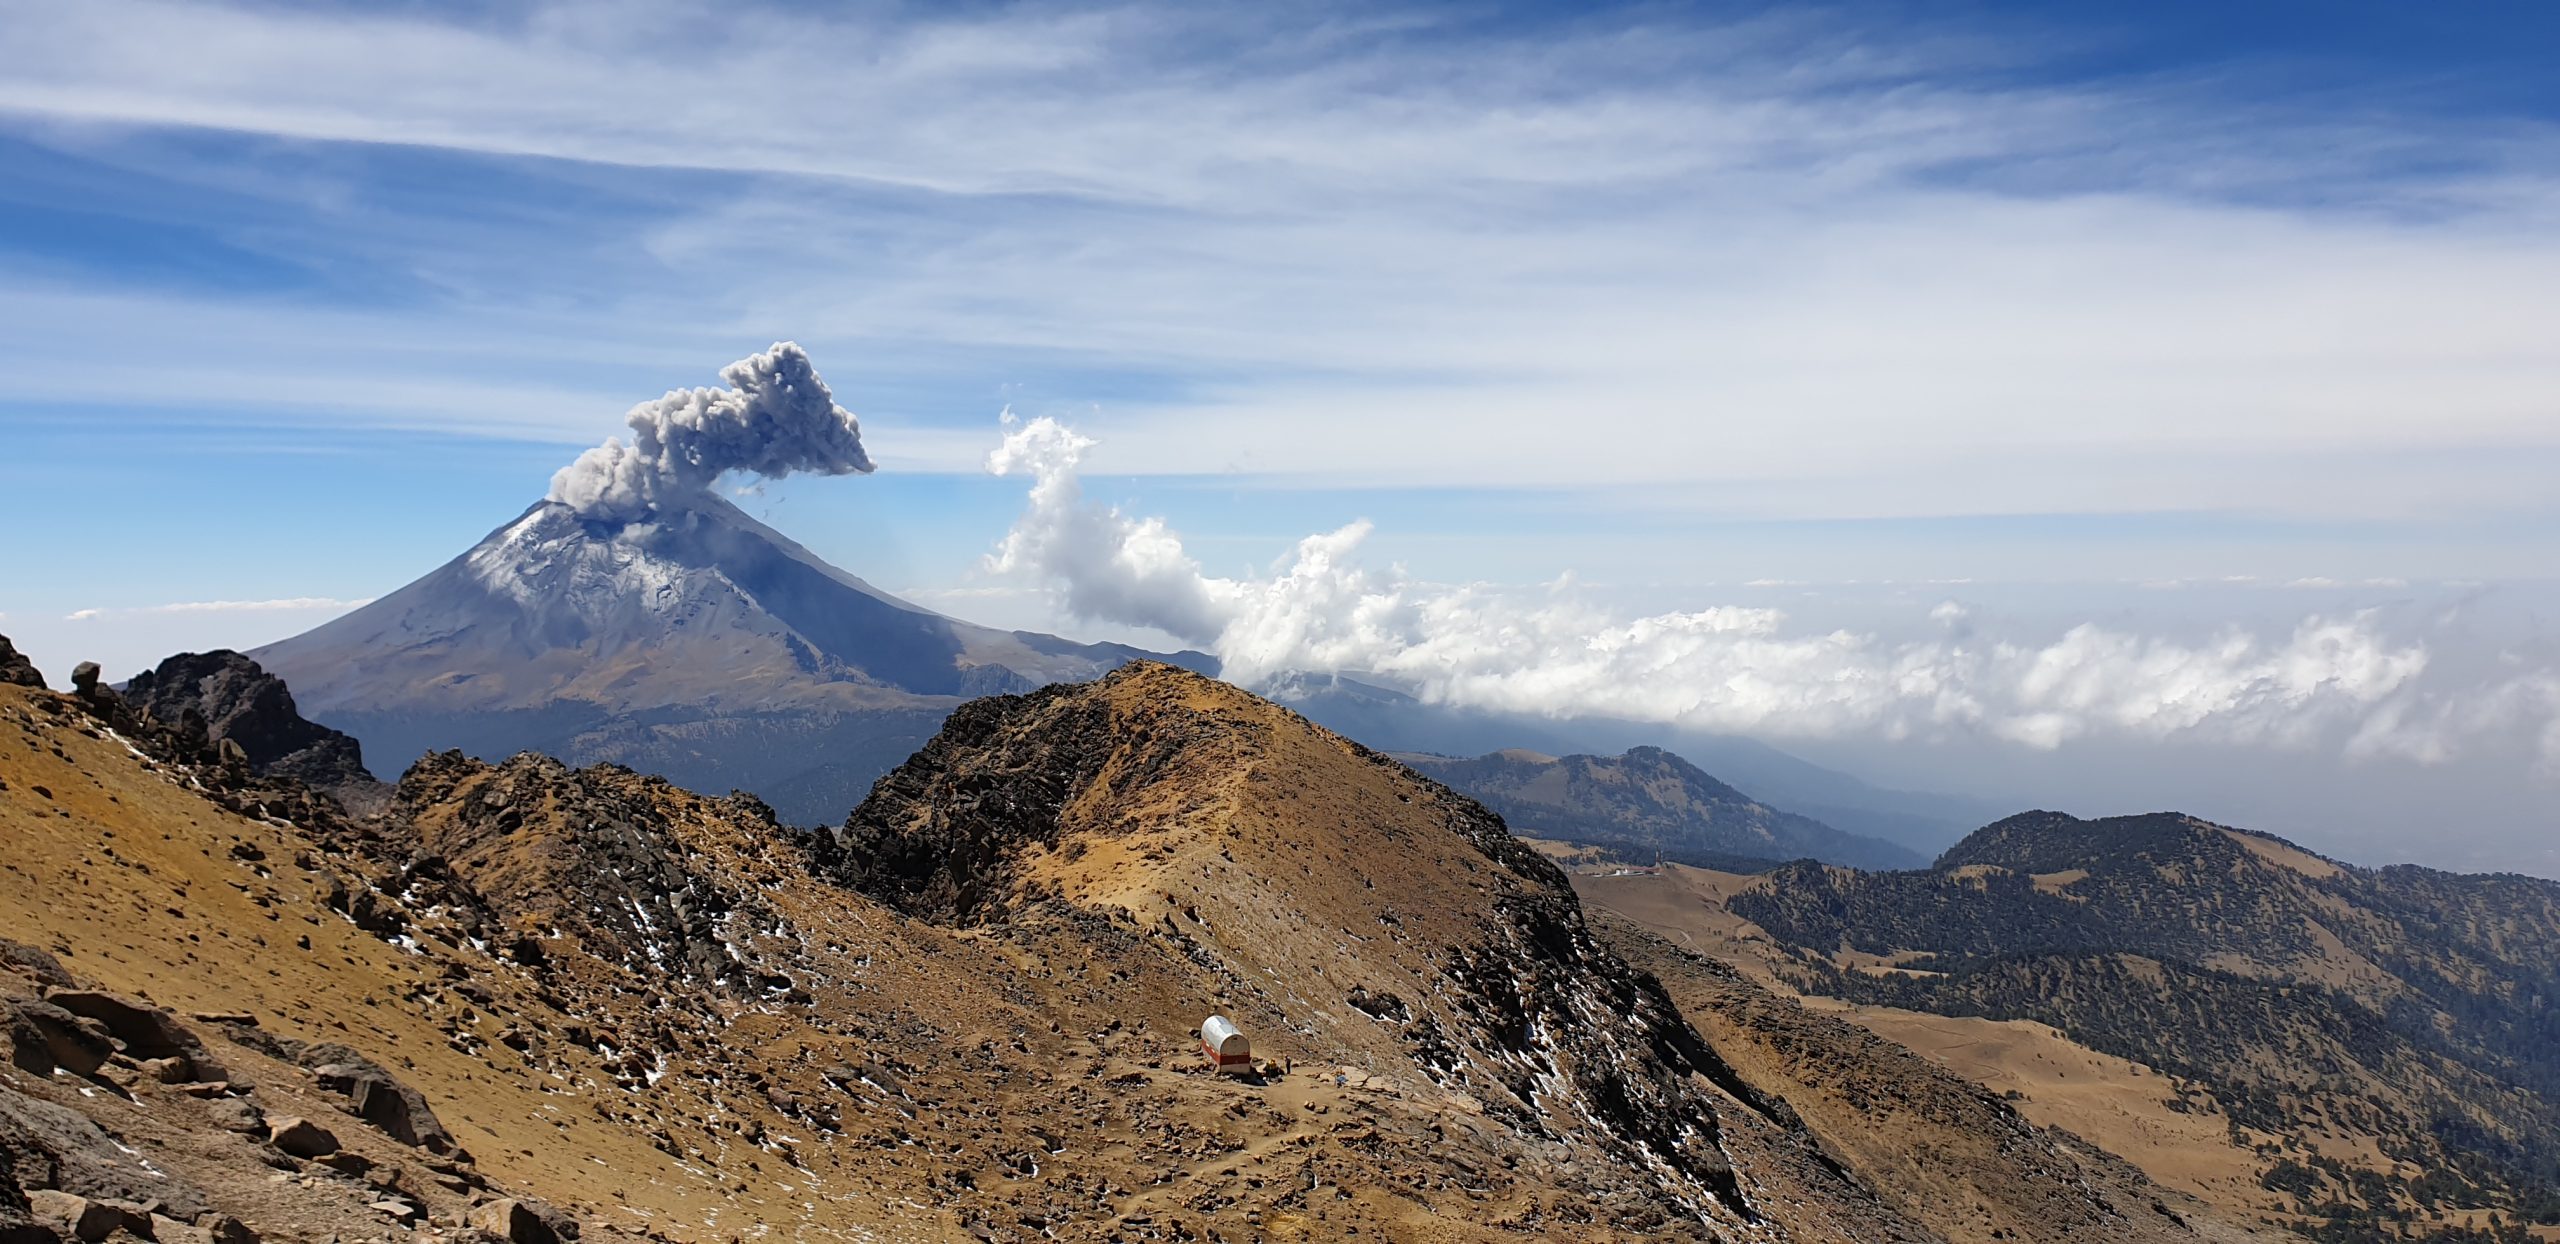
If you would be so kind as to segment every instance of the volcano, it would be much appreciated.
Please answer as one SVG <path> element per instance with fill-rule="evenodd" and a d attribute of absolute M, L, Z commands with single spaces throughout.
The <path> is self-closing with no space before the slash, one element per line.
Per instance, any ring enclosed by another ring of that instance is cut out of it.
<path fill-rule="evenodd" d="M 915 750 L 964 699 L 1093 678 L 1141 657 L 1214 673 L 1214 659 L 983 627 L 910 603 L 836 567 L 712 493 L 698 492 L 629 518 L 600 516 L 551 499 L 535 505 L 438 569 L 352 613 L 249 654 L 292 686 L 306 713 L 360 738 L 369 756 L 400 762 L 451 747 L 490 760 L 533 749 L 577 763 L 617 761 L 704 791 L 756 790 L 789 819 L 810 823 L 841 817 L 877 776 Z"/>

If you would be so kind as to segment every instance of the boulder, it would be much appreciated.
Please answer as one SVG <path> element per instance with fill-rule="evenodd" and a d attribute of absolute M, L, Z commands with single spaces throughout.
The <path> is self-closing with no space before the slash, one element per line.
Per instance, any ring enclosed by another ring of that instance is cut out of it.
<path fill-rule="evenodd" d="M 377 1173 L 377 1168 L 371 1160 L 360 1154 L 343 1149 L 316 1159 L 319 1164 L 354 1179 L 367 1179 Z"/>
<path fill-rule="evenodd" d="M 83 698 L 93 697 L 99 691 L 101 672 L 99 664 L 94 661 L 82 661 L 73 668 L 71 678 L 75 694 Z"/>
<path fill-rule="evenodd" d="M 357 1115 L 403 1144 L 440 1154 L 452 1151 L 454 1142 L 421 1094 L 377 1068 L 365 1071 L 355 1078 L 350 1093 Z"/>
<path fill-rule="evenodd" d="M 370 1202 L 368 1207 L 406 1225 L 414 1223 L 423 1216 L 422 1211 L 413 1203 L 394 1197 L 388 1197 Z"/>
<path fill-rule="evenodd" d="M 492 1201 L 472 1208 L 466 1216 L 466 1225 L 486 1231 L 510 1244 L 559 1244 L 560 1236 L 543 1213 L 527 1200 L 510 1198 Z"/>
<path fill-rule="evenodd" d="M 212 1244 L 259 1244 L 259 1237 L 238 1219 L 227 1214 L 210 1213 L 197 1217 L 195 1225 L 204 1230 Z"/>
<path fill-rule="evenodd" d="M 35 1218 L 9 1152 L 0 1148 L 0 1244 L 60 1244 L 60 1234 Z"/>
<path fill-rule="evenodd" d="M 254 1105 L 237 1097 L 220 1097 L 207 1102 L 207 1111 L 215 1125 L 223 1130 L 244 1135 L 264 1135 L 268 1130 L 262 1112 Z"/>
<path fill-rule="evenodd" d="M 401 1142 L 440 1155 L 459 1153 L 458 1143 L 443 1126 L 424 1096 L 358 1051 L 340 1044 L 303 1042 L 251 1029 L 234 1029 L 232 1039 L 263 1054 L 309 1069 L 322 1090 L 349 1095 L 351 1112 Z"/>
<path fill-rule="evenodd" d="M 56 1066 L 82 1076 L 94 1075 L 116 1050 L 107 1026 L 47 1002 L 5 999 L 0 1006 L 11 1051 L 10 1061 L 21 1069 L 37 1075 L 49 1075 Z"/>
<path fill-rule="evenodd" d="M 315 1159 L 336 1152 L 341 1146 L 334 1134 L 317 1124 L 296 1116 L 278 1116 L 270 1121 L 269 1140 L 281 1151 L 296 1158 Z"/>
<path fill-rule="evenodd" d="M 32 1215 L 37 1222 L 50 1227 L 65 1239 L 94 1244 L 121 1230 L 142 1238 L 151 1238 L 151 1220 L 143 1211 L 129 1203 L 86 1197 L 71 1193 L 47 1189 L 28 1193 L 28 1201 Z"/>
<path fill-rule="evenodd" d="M 196 1036 L 165 1009 L 102 990 L 58 989 L 47 989 L 43 1000 L 61 1009 L 99 1022 L 122 1047 L 122 1052 L 139 1062 L 173 1058 L 183 1060 L 180 1079 L 217 1080 L 226 1077 Z"/>
<path fill-rule="evenodd" d="M 183 1221 L 157 1213 L 148 1215 L 149 1237 L 157 1244 L 213 1244 L 210 1232 L 197 1224 Z"/>

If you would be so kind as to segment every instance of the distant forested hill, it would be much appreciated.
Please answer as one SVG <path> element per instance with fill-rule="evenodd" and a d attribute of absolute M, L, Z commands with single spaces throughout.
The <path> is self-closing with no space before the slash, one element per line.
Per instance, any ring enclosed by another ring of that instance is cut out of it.
<path fill-rule="evenodd" d="M 1847 833 L 1811 818 L 1770 807 L 1720 781 L 1679 756 L 1657 747 L 1636 747 L 1619 756 L 1574 755 L 1555 757 L 1517 750 L 1500 751 L 1469 759 L 1404 753 L 1398 760 L 1467 794 L 1503 816 L 1517 833 L 1615 848 L 1633 854 L 1657 852 L 1680 861 L 1716 866 L 1733 859 L 1771 861 L 1809 859 L 1864 868 L 1920 868 L 1921 856 L 1889 842 Z"/>
<path fill-rule="evenodd" d="M 2471 1207 L 2529 1220 L 2560 1223 L 2560 882 L 2510 875 L 2459 875 L 2406 866 L 2367 870 L 2327 860 L 2282 840 L 2167 813 L 2090 821 L 2040 811 L 2003 820 L 1966 838 L 1925 872 L 1859 873 L 1805 864 L 1774 870 L 1727 905 L 1794 951 L 1807 991 L 1940 1014 L 2043 1021 L 2083 1043 L 2207 1087 L 2231 1109 L 2234 1126 L 2289 1154 L 2267 1177 L 2347 1239 L 2423 1207 Z M 2331 1156 L 2368 1138 L 2385 1162 L 2358 1164 Z"/>

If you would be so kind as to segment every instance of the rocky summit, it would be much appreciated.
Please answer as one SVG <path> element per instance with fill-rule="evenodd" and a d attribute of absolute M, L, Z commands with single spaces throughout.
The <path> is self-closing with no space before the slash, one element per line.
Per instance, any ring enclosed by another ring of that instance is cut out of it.
<path fill-rule="evenodd" d="M 13 1239 L 260 1239 L 1498 1240 L 2191 1239 L 2247 1232 L 1943 1075 L 1926 1090 L 1998 1142 L 1879 1153 L 1845 1112 L 1764 1048 L 1699 1025 L 1696 992 L 1628 965 L 1558 871 L 1478 804 L 1272 704 L 1176 667 L 1141 662 L 1098 681 L 972 702 L 839 827 L 795 832 L 752 795 L 711 799 L 618 767 L 431 755 L 374 807 L 360 810 L 116 695 L 0 687 L 0 981 L 10 1058 L 0 1075 L 0 1230 Z M 1844 1043 L 1834 1064 L 1889 1096 L 1916 1082 L 1902 1063 Z M 1228 1017 L 1251 1044 L 1238 1075 L 1213 1070 L 1196 1034 L 1211 1013 Z M 1947 1198 L 1948 1187 L 2005 1188 L 2003 1205 L 2035 1200 L 2046 1224 Z"/>

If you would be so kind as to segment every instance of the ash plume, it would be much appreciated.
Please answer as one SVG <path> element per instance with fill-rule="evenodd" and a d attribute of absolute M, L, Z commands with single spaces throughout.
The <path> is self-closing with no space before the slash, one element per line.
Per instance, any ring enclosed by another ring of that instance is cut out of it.
<path fill-rule="evenodd" d="M 857 416 L 837 405 L 803 349 L 795 343 L 782 342 L 721 369 L 726 388 L 680 389 L 634 407 L 626 416 L 631 442 L 614 438 L 584 453 L 554 476 L 548 496 L 589 517 L 609 521 L 636 521 L 660 506 L 703 493 L 726 471 L 780 479 L 796 472 L 830 475 L 871 472 L 874 468 L 862 444 Z"/>

